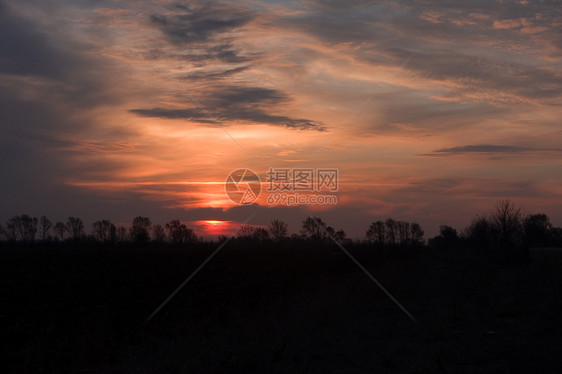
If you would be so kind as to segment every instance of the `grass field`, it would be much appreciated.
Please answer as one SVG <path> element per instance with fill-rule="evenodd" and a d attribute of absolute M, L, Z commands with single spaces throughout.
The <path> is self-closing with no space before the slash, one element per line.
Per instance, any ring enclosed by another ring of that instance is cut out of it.
<path fill-rule="evenodd" d="M 134 249 L 1 249 L 0 254 L 0 320 L 5 349 L 1 352 L 3 373 L 363 373 L 390 372 L 423 373 L 496 373 L 557 372 L 562 366 L 562 255 L 556 251 L 534 251 L 530 262 L 522 264 L 494 262 L 467 250 L 446 250 L 424 249 L 405 251 L 356 250 L 352 252 L 418 321 L 414 323 L 338 249 L 234 248 L 227 246 L 149 322 L 144 321 L 208 256 L 212 250 Z"/>

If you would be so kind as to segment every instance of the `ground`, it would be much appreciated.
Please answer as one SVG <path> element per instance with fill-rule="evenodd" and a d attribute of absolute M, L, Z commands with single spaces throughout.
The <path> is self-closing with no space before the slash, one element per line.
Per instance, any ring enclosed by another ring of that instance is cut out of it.
<path fill-rule="evenodd" d="M 556 251 L 533 251 L 530 262 L 493 261 L 485 254 L 464 249 L 430 249 L 379 251 L 364 248 L 351 251 L 418 321 L 413 322 L 337 248 L 280 248 L 264 245 L 257 248 L 232 248 L 228 246 L 213 259 L 147 324 L 146 319 L 209 255 L 213 249 L 172 249 L 168 248 L 128 249 L 26 248 L 0 249 L 0 320 L 5 348 L 1 354 L 4 373 L 374 373 L 498 373 L 553 372 L 562 367 L 559 351 L 562 340 L 562 255 Z"/>

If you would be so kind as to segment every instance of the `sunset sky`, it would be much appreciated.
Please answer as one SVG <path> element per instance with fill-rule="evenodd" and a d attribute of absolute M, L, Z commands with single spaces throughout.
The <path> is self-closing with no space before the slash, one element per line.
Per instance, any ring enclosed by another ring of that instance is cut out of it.
<path fill-rule="evenodd" d="M 509 198 L 528 212 L 545 212 L 558 227 L 562 223 L 562 5 L 555 1 L 216 1 L 17 1 L 0 1 L 0 223 L 16 214 L 47 215 L 54 221 L 77 215 L 87 223 L 103 218 L 128 225 L 135 215 L 149 216 L 155 224 L 179 219 L 203 234 L 227 233 L 255 213 L 248 223 L 263 226 L 276 217 L 289 223 L 290 232 L 297 232 L 301 221 L 311 213 L 337 228 L 343 228 L 352 238 L 362 238 L 371 221 L 388 218 L 419 222 L 430 237 L 436 234 L 440 223 L 462 228 L 477 214 L 488 210 L 499 198 Z M 285 207 L 268 205 L 263 194 L 252 206 L 237 206 L 226 197 L 224 183 L 231 170 L 248 167 L 264 179 L 269 168 L 339 168 L 338 205 Z"/>

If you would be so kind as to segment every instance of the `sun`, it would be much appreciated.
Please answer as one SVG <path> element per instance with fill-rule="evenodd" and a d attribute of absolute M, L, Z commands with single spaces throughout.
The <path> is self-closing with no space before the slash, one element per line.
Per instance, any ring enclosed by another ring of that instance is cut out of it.
<path fill-rule="evenodd" d="M 231 225 L 231 221 L 213 220 L 202 220 L 195 223 L 200 226 L 205 235 L 211 235 L 213 236 L 230 234 L 229 229 Z"/>

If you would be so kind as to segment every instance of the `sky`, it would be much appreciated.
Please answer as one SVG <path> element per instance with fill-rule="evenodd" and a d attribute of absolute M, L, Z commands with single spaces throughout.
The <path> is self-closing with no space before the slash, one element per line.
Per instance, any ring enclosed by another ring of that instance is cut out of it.
<path fill-rule="evenodd" d="M 0 223 L 17 214 L 46 215 L 54 221 L 77 215 L 88 224 L 100 218 L 127 225 L 137 215 L 149 216 L 155 224 L 179 219 L 202 235 L 227 234 L 241 223 L 264 225 L 276 218 L 287 221 L 291 232 L 297 232 L 306 215 L 315 215 L 354 238 L 363 238 L 370 222 L 389 217 L 422 224 L 427 236 L 435 236 L 441 223 L 461 229 L 476 215 L 489 210 L 498 199 L 509 198 L 529 213 L 546 213 L 557 227 L 562 225 L 562 5 L 559 1 L 229 1 L 118 1 L 21 0 L 0 2 Z M 337 204 L 285 206 L 267 203 L 267 172 L 271 169 L 338 169 Z M 238 205 L 224 193 L 228 174 L 237 169 L 251 169 L 261 178 L 261 194 L 252 204 Z"/>

